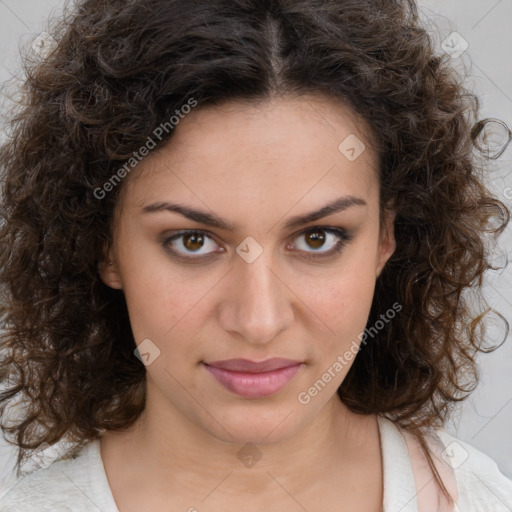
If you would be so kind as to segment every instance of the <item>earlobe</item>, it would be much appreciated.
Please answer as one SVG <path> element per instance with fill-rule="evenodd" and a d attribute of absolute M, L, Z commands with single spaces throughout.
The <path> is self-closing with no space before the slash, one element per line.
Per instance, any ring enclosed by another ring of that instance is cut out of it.
<path fill-rule="evenodd" d="M 108 286 L 114 289 L 123 289 L 122 282 L 118 267 L 113 254 L 113 250 L 108 250 L 108 251 L 104 259 L 98 263 L 98 272 L 102 281 Z"/>

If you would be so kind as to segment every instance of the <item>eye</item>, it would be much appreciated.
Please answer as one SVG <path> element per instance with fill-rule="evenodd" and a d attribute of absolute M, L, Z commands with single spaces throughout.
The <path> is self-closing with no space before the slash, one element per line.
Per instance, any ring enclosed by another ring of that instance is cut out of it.
<path fill-rule="evenodd" d="M 314 259 L 333 256 L 341 251 L 346 242 L 350 241 L 353 238 L 344 229 L 331 227 L 315 226 L 299 234 L 295 239 L 305 238 L 302 243 L 294 243 L 287 245 L 293 249 L 297 249 L 301 252 L 305 253 L 304 257 L 308 259 Z M 166 250 L 177 256 L 187 260 L 200 259 L 200 257 L 206 257 L 224 252 L 224 249 L 218 246 L 210 235 L 203 231 L 195 230 L 190 230 L 177 233 L 163 240 L 162 244 Z"/>
<path fill-rule="evenodd" d="M 215 252 L 223 252 L 222 248 L 218 251 L 211 251 L 217 245 L 209 235 L 203 231 L 193 230 L 195 231 L 183 231 L 172 236 L 164 240 L 162 244 L 168 250 L 179 255 L 183 255 L 184 258 L 189 258 L 188 254 L 192 254 L 200 256 L 207 256 L 212 254 Z"/>
<path fill-rule="evenodd" d="M 315 226 L 300 234 L 297 238 L 304 237 L 304 243 L 293 244 L 294 247 L 306 253 L 306 258 L 311 259 L 333 256 L 341 251 L 347 241 L 349 241 L 353 238 L 344 229 L 331 227 Z"/>

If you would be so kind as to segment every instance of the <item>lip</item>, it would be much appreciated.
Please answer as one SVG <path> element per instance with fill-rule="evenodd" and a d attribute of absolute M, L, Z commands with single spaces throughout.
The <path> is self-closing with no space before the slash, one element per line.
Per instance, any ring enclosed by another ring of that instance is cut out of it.
<path fill-rule="evenodd" d="M 282 358 L 271 358 L 258 362 L 246 359 L 233 359 L 217 361 L 206 363 L 209 366 L 219 368 L 236 372 L 257 373 L 267 372 L 285 368 L 296 365 L 301 363 L 301 361 Z"/>
<path fill-rule="evenodd" d="M 243 359 L 234 359 L 204 363 L 205 368 L 216 378 L 219 383 L 229 390 L 241 396 L 252 398 L 259 398 L 269 396 L 277 392 L 285 386 L 295 375 L 302 365 L 301 361 L 279 358 L 272 358 L 259 362 Z"/>

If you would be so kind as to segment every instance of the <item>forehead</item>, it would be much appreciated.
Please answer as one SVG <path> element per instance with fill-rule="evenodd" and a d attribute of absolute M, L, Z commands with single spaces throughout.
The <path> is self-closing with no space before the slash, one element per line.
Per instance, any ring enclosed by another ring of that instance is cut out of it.
<path fill-rule="evenodd" d="M 232 102 L 217 106 L 199 107 L 181 119 L 169 141 L 141 162 L 126 184 L 130 203 L 139 205 L 150 200 L 160 200 L 169 195 L 196 202 L 200 199 L 207 202 L 225 205 L 237 200 L 251 201 L 258 199 L 261 204 L 298 200 L 305 196 L 324 195 L 335 187 L 338 192 L 369 196 L 378 184 L 377 158 L 372 148 L 371 132 L 366 124 L 350 108 L 338 101 L 321 96 L 310 95 L 298 97 L 282 97 L 256 103 L 244 102 Z"/>
<path fill-rule="evenodd" d="M 213 152 L 230 160 L 240 146 L 244 149 L 260 151 L 260 154 L 246 154 L 244 159 L 259 157 L 277 158 L 284 152 L 293 147 L 293 154 L 287 154 L 290 159 L 297 155 L 303 157 L 314 147 L 338 158 L 340 154 L 339 144 L 350 135 L 356 136 L 362 141 L 370 143 L 371 131 L 367 123 L 348 106 L 332 98 L 317 94 L 316 95 L 286 96 L 268 99 L 257 102 L 235 101 L 216 106 L 201 107 L 184 116 L 175 129 L 173 137 L 164 148 L 171 147 L 176 154 L 176 146 L 181 147 L 175 159 L 184 158 L 200 157 Z M 318 156 L 316 150 L 313 156 Z"/>

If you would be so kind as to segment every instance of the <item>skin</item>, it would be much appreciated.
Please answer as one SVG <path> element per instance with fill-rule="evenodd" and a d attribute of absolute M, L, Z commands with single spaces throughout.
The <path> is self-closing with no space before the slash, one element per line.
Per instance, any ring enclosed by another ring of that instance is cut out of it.
<path fill-rule="evenodd" d="M 335 393 L 351 366 L 353 359 L 306 405 L 299 402 L 298 394 L 308 390 L 354 342 L 366 327 L 377 277 L 395 249 L 392 212 L 385 212 L 380 230 L 378 160 L 370 145 L 369 129 L 348 107 L 318 94 L 299 97 L 286 96 L 259 103 L 231 103 L 218 107 L 197 108 L 180 121 L 170 142 L 144 159 L 124 182 L 114 221 L 113 244 L 105 249 L 112 264 L 102 263 L 99 274 L 107 285 L 124 291 L 136 343 L 150 338 L 161 353 L 147 368 L 147 406 L 139 420 L 127 432 L 106 432 L 101 441 L 101 452 L 111 489 L 121 512 L 153 510 L 248 510 L 351 510 L 380 512 L 382 505 L 382 465 L 376 417 L 352 414 Z M 267 398 L 245 398 L 226 390 L 200 363 L 238 357 L 259 361 L 272 357 L 283 357 L 303 361 L 300 370 L 284 388 Z M 143 213 L 144 206 L 166 200 L 220 216 L 238 228 L 232 232 L 187 219 L 178 213 L 167 211 Z M 367 205 L 356 205 L 292 229 L 283 227 L 289 218 L 316 210 L 347 194 L 363 199 Z M 335 255 L 308 261 L 308 254 L 328 253 L 340 238 L 329 234 L 322 247 L 311 242 L 307 230 L 319 225 L 345 229 L 352 236 Z M 351 133 L 366 143 L 366 150 L 352 162 L 337 147 Z M 199 230 L 208 235 L 203 244 L 187 245 L 184 237 L 162 246 L 162 241 L 182 230 Z M 261 458 L 252 468 L 243 466 L 236 454 L 247 442 L 255 443 Z M 235 250 L 249 236 L 264 250 L 249 264 Z M 189 262 L 171 254 L 169 247 L 186 257 L 199 258 Z M 204 256 L 221 249 L 217 256 Z"/>

